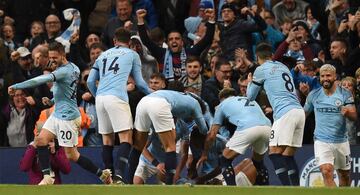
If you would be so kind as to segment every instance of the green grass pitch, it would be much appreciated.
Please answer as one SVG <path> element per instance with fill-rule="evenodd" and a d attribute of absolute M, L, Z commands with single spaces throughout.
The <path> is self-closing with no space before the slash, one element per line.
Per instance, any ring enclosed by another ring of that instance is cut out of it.
<path fill-rule="evenodd" d="M 360 188 L 313 188 L 291 187 L 276 187 L 272 186 L 262 187 L 238 187 L 216 186 L 158 186 L 151 185 L 139 186 L 122 186 L 88 185 L 64 185 L 42 186 L 18 185 L 4 185 L 0 185 L 0 195 L 83 195 L 93 195 L 97 194 L 106 195 L 233 195 L 231 194 L 242 195 L 248 194 L 253 195 L 325 195 L 360 195 Z"/>

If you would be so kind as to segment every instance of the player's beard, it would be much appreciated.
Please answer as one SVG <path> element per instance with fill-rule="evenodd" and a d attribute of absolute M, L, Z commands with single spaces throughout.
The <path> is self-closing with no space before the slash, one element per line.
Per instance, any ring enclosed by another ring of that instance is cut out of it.
<path fill-rule="evenodd" d="M 325 80 L 327 81 L 321 81 L 321 86 L 322 84 L 323 88 L 327 89 L 331 89 L 333 86 L 335 81 Z"/>

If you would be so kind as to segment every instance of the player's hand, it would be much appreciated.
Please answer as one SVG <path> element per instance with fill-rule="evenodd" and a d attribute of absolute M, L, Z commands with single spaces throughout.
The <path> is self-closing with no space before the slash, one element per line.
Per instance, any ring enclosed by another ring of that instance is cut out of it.
<path fill-rule="evenodd" d="M 215 13 L 214 9 L 210 8 L 209 8 L 205 10 L 205 15 L 208 19 L 210 22 L 215 22 Z"/>
<path fill-rule="evenodd" d="M 9 87 L 8 88 L 8 93 L 10 96 L 14 96 L 15 94 L 15 89 L 11 86 Z"/>
<path fill-rule="evenodd" d="M 47 97 L 42 97 L 42 103 L 45 105 L 52 106 L 52 104 L 51 100 Z"/>
<path fill-rule="evenodd" d="M 136 13 L 138 24 L 144 24 L 144 17 L 146 16 L 147 12 L 145 9 L 138 9 L 136 12 Z"/>
<path fill-rule="evenodd" d="M 202 155 L 198 161 L 196 165 L 196 167 L 197 169 L 202 166 L 205 161 L 207 161 L 207 155 L 202 154 Z"/>
<path fill-rule="evenodd" d="M 159 163 L 156 167 L 160 173 L 165 175 L 166 173 L 165 167 L 165 163 Z"/>

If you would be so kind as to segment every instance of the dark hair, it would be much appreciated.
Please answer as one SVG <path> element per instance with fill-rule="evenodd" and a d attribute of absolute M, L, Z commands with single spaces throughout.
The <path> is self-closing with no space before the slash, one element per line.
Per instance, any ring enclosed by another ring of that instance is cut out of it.
<path fill-rule="evenodd" d="M 95 43 L 91 44 L 91 45 L 89 49 L 89 51 L 93 49 L 99 49 L 103 51 L 107 50 L 105 49 L 107 48 L 103 45 L 105 44 L 99 43 Z"/>
<path fill-rule="evenodd" d="M 27 89 L 16 89 L 15 92 L 20 90 L 21 91 L 22 91 L 25 96 L 28 96 L 29 95 L 29 91 L 28 93 Z M 9 100 L 9 103 L 14 104 L 14 101 L 13 100 L 15 96 L 8 96 Z"/>
<path fill-rule="evenodd" d="M 316 71 L 317 67 L 316 63 L 312 60 L 305 60 L 304 63 L 305 67 L 306 67 L 313 71 Z"/>
<path fill-rule="evenodd" d="M 241 75 L 238 80 L 240 82 L 242 82 L 248 79 L 247 76 L 248 78 L 248 74 L 244 74 L 246 75 Z"/>
<path fill-rule="evenodd" d="M 172 81 L 168 82 L 167 87 L 166 89 L 180 92 L 184 92 L 185 90 L 185 88 L 182 82 L 174 80 L 175 81 Z"/>
<path fill-rule="evenodd" d="M 36 20 L 32 22 L 30 26 L 30 31 L 31 33 L 31 29 L 34 24 L 39 24 L 42 28 L 44 32 L 45 30 L 45 26 L 43 22 L 38 20 Z"/>
<path fill-rule="evenodd" d="M 226 65 L 231 65 L 229 61 L 222 57 L 219 57 L 215 65 L 215 70 L 220 70 L 220 67 L 225 64 Z"/>
<path fill-rule="evenodd" d="M 256 47 L 256 52 L 255 52 L 257 57 L 259 57 L 261 59 L 266 59 L 271 58 L 273 53 L 272 50 L 272 46 L 269 44 L 265 42 L 263 42 L 259 43 Z"/>
<path fill-rule="evenodd" d="M 282 25 L 286 23 L 293 23 L 293 20 L 290 18 L 286 17 L 282 20 L 284 21 L 279 25 Z"/>
<path fill-rule="evenodd" d="M 120 27 L 116 29 L 114 35 L 114 39 L 120 42 L 127 43 L 129 43 L 131 37 L 131 33 L 123 27 Z"/>
<path fill-rule="evenodd" d="M 166 82 L 166 78 L 165 77 L 162 73 L 158 72 L 154 72 L 156 73 L 151 74 L 150 79 L 158 78 L 159 79 L 164 81 L 165 82 Z"/>
<path fill-rule="evenodd" d="M 123 3 L 121 2 L 127 2 L 131 7 L 132 5 L 132 1 L 130 0 L 116 0 L 116 3 L 121 3 L 119 2 Z"/>
<path fill-rule="evenodd" d="M 60 43 L 56 41 L 49 43 L 49 46 L 48 47 L 49 51 L 58 51 L 56 52 L 60 53 L 64 54 L 65 52 L 65 47 Z"/>
<path fill-rule="evenodd" d="M 198 63 L 199 61 L 199 63 L 202 68 L 202 64 L 200 58 L 197 56 L 187 56 L 186 63 L 186 64 L 197 61 Z"/>
<path fill-rule="evenodd" d="M 4 38 L 4 34 L 3 31 L 5 26 L 7 26 L 11 27 L 12 30 L 15 37 L 16 30 L 15 32 L 15 26 L 13 24 L 9 23 L 5 23 L 1 25 L 1 30 L 0 34 L 2 38 Z"/>
<path fill-rule="evenodd" d="M 206 105 L 202 99 L 198 96 L 197 95 L 190 92 L 186 92 L 186 94 L 192 97 L 197 100 L 200 106 L 202 113 L 203 114 L 205 114 L 206 110 L 207 110 Z"/>
<path fill-rule="evenodd" d="M 236 92 L 235 89 L 231 88 L 225 88 L 221 90 L 218 95 L 219 99 L 227 98 L 232 96 L 236 96 Z"/>
<path fill-rule="evenodd" d="M 191 147 L 194 147 L 198 149 L 203 149 L 204 144 L 206 137 L 206 135 L 200 133 L 200 132 L 197 126 L 194 126 L 193 129 L 190 134 L 190 143 Z"/>
<path fill-rule="evenodd" d="M 349 48 L 349 44 L 347 40 L 341 37 L 338 36 L 336 37 L 333 39 L 332 39 L 331 43 L 336 41 L 339 42 L 340 42 L 345 46 L 346 50 Z"/>
<path fill-rule="evenodd" d="M 164 41 L 165 39 L 165 35 L 162 29 L 158 27 L 156 27 L 150 30 L 150 39 L 155 42 L 157 42 Z"/>
<path fill-rule="evenodd" d="M 182 34 L 177 30 L 171 30 L 167 35 L 167 40 L 168 42 L 168 38 L 171 33 L 176 33 L 180 35 L 181 39 L 183 39 Z"/>
<path fill-rule="evenodd" d="M 275 17 L 274 12 L 273 14 L 272 10 L 269 10 L 265 9 L 265 12 L 269 13 L 272 18 L 274 19 Z"/>

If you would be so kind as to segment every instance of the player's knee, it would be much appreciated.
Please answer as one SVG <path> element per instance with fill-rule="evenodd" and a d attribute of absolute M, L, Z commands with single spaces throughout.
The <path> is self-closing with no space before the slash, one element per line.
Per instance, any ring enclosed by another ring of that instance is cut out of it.
<path fill-rule="evenodd" d="M 123 131 L 119 132 L 119 138 L 121 143 L 126 142 L 130 144 L 131 146 L 133 143 L 133 131 L 131 130 L 125 130 L 127 131 Z"/>
<path fill-rule="evenodd" d="M 135 139 L 132 145 L 133 147 L 134 148 L 139 151 L 142 151 L 146 144 L 146 140 L 139 139 Z"/>
<path fill-rule="evenodd" d="M 144 181 L 141 177 L 135 176 L 134 175 L 133 184 L 137 185 L 144 184 Z"/>
<path fill-rule="evenodd" d="M 176 151 L 176 145 L 175 140 L 169 141 L 171 140 L 166 140 L 163 142 L 163 146 L 166 152 L 172 152 Z"/>

